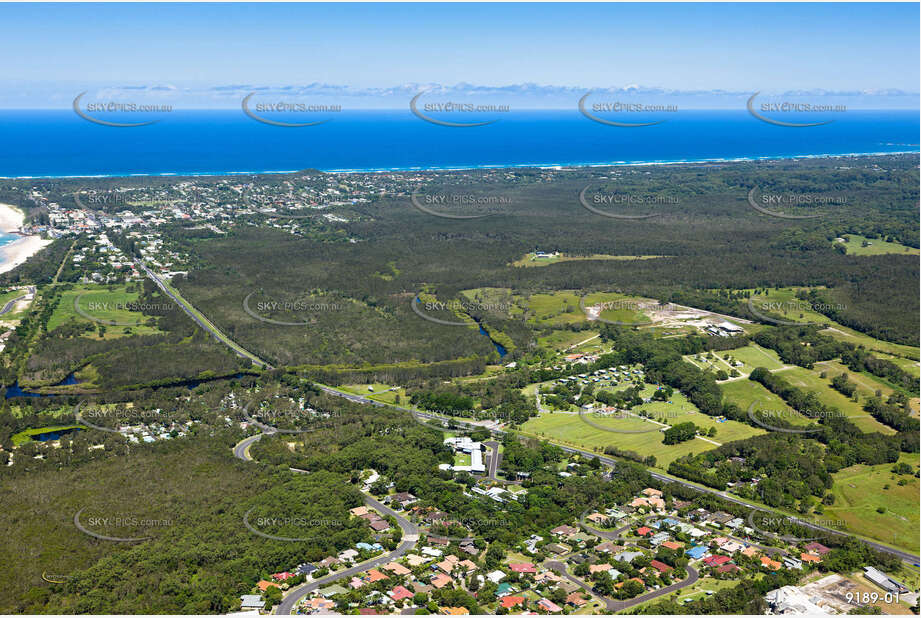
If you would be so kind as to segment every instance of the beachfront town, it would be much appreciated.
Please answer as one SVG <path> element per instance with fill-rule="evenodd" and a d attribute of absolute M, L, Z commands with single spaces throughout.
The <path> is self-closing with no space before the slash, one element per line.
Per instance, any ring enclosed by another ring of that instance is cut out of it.
<path fill-rule="evenodd" d="M 460 192 L 465 182 L 475 178 L 481 183 L 508 183 L 520 180 L 520 175 L 508 170 L 487 170 L 444 174 L 436 172 L 346 173 L 308 173 L 255 179 L 247 177 L 205 177 L 174 182 L 151 182 L 142 186 L 139 179 L 123 182 L 113 178 L 105 189 L 79 187 L 63 191 L 54 183 L 36 185 L 5 197 L 8 202 L 28 205 L 32 215 L 19 231 L 23 234 L 53 239 L 73 237 L 77 240 L 71 259 L 71 266 L 82 271 L 81 282 L 112 283 L 144 277 L 125 252 L 129 243 L 148 267 L 165 276 L 187 271 L 189 259 L 170 242 L 169 230 L 178 226 L 207 233 L 222 234 L 232 225 L 268 226 L 296 235 L 311 235 L 339 241 L 350 241 L 336 226 L 363 216 L 354 208 L 383 199 L 410 201 L 411 195 L 433 184 Z M 560 171 L 549 169 L 541 172 L 530 181 L 544 182 Z"/>

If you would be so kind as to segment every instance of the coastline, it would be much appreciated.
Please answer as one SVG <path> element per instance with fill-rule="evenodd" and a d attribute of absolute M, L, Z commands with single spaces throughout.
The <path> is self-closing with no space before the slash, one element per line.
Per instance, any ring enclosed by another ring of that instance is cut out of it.
<path fill-rule="evenodd" d="M 24 262 L 53 241 L 36 236 L 38 235 L 21 235 L 19 231 L 24 221 L 25 214 L 14 206 L 0 203 L 0 232 L 19 235 L 20 237 L 6 244 L 0 246 L 0 274 L 8 272 Z"/>
<path fill-rule="evenodd" d="M 781 155 L 772 155 L 726 158 L 719 157 L 695 159 L 649 160 L 598 162 L 534 162 L 510 164 L 440 166 L 425 166 L 366 168 L 338 168 L 317 170 L 323 173 L 348 174 L 375 174 L 409 172 L 445 172 L 454 171 L 544 168 L 548 169 L 567 168 L 627 167 L 638 166 L 718 164 L 753 162 L 785 161 L 807 159 L 826 159 L 905 155 L 920 155 L 921 150 L 886 151 Z M 79 174 L 7 176 L 0 175 L 0 179 L 8 180 L 53 179 L 101 179 L 116 178 L 173 177 L 178 178 L 298 174 L 302 169 L 290 170 L 247 170 L 225 171 L 175 172 L 139 172 L 112 174 L 101 174 L 83 175 Z"/>

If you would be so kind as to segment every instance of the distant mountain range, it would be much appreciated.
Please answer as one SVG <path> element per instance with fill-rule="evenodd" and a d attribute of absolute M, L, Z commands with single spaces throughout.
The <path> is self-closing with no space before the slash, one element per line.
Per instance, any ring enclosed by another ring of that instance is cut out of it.
<path fill-rule="evenodd" d="M 672 105 L 687 109 L 730 109 L 743 107 L 756 90 L 681 90 L 634 84 L 619 86 L 604 85 L 568 86 L 523 83 L 503 85 L 481 85 L 461 82 L 453 85 L 434 83 L 408 83 L 387 87 L 365 87 L 317 82 L 306 84 L 228 84 L 212 85 L 122 84 L 117 85 L 28 83 L 4 81 L 0 83 L 0 108 L 44 109 L 69 107 L 77 95 L 85 91 L 83 102 L 91 101 L 172 104 L 177 108 L 238 108 L 244 96 L 254 92 L 254 101 L 300 103 L 341 104 L 343 109 L 382 108 L 405 109 L 415 95 L 422 93 L 425 101 L 506 104 L 513 108 L 574 108 L 582 96 L 591 91 L 591 102 L 619 102 Z M 919 93 L 893 89 L 877 89 L 838 91 L 817 88 L 780 91 L 761 91 L 759 102 L 806 101 L 823 104 L 843 104 L 854 109 L 919 109 Z"/>

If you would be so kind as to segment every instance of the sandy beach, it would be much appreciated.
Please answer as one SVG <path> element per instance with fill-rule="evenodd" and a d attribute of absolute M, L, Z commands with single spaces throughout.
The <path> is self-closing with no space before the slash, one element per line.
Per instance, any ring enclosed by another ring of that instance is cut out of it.
<path fill-rule="evenodd" d="M 0 246 L 0 273 L 4 273 L 14 268 L 42 249 L 53 241 L 34 236 L 23 236 L 7 244 Z M 8 204 L 0 204 L 0 231 L 7 233 L 18 232 L 24 220 L 24 214 L 18 209 Z"/>

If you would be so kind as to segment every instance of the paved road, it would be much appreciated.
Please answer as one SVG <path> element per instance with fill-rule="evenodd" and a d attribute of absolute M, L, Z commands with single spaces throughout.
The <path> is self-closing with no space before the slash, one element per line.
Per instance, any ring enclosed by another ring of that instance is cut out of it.
<path fill-rule="evenodd" d="M 498 465 L 501 459 L 501 455 L 499 451 L 499 442 L 492 440 L 484 443 L 490 450 L 488 466 L 488 476 L 490 479 L 497 480 L 497 473 Z"/>
<path fill-rule="evenodd" d="M 176 294 L 167 287 L 161 278 L 154 273 L 140 260 L 135 259 L 135 264 L 140 267 L 153 282 L 157 285 L 160 290 L 178 304 L 182 309 L 197 325 L 211 334 L 219 343 L 223 343 L 239 356 L 250 360 L 254 363 L 268 369 L 275 369 L 271 365 L 243 348 L 234 342 L 207 320 L 203 319 L 194 311 L 190 303 Z"/>
<path fill-rule="evenodd" d="M 337 571 L 317 580 L 302 585 L 287 592 L 282 601 L 275 610 L 276 614 L 291 614 L 298 601 L 317 589 L 345 577 L 351 576 L 399 559 L 414 547 L 419 538 L 419 528 L 400 514 L 369 495 L 363 495 L 364 503 L 368 506 L 395 518 L 402 531 L 402 539 L 400 545 L 392 552 L 380 556 L 346 569 Z M 246 438 L 233 447 L 234 456 L 245 461 L 254 461 L 247 451 L 248 447 L 260 439 L 263 434 L 259 434 Z M 308 471 L 293 468 L 289 468 L 292 472 L 307 473 Z"/>
<path fill-rule="evenodd" d="M 396 550 L 350 568 L 338 571 L 322 578 L 302 585 L 289 591 L 275 610 L 274 614 L 285 615 L 291 614 L 298 602 L 313 591 L 342 578 L 357 574 L 382 565 L 400 558 L 413 549 L 419 537 L 419 530 L 417 526 L 406 519 L 393 510 L 369 496 L 365 495 L 364 500 L 365 504 L 387 515 L 393 516 L 397 521 L 403 533 L 402 541 Z"/>
<path fill-rule="evenodd" d="M 190 309 L 191 305 L 175 296 L 141 261 L 136 262 L 164 292 L 179 304 L 188 315 L 202 328 L 210 332 L 217 340 L 231 348 L 237 354 L 252 359 L 269 369 L 275 368 L 251 354 L 221 333 L 210 323 L 202 320 Z M 807 528 L 830 534 L 855 538 L 875 549 L 895 556 L 916 566 L 921 561 L 919 556 L 865 539 L 853 534 L 803 521 L 794 517 L 783 514 L 784 517 Z M 711 494 L 749 509 L 776 515 L 779 512 L 749 503 L 728 493 L 700 486 L 687 481 L 646 469 L 651 476 L 664 483 L 677 483 L 698 492 Z M 385 404 L 362 396 L 343 392 L 324 385 L 318 385 L 323 391 L 334 396 L 342 397 L 354 402 L 383 407 Z M 590 451 L 559 445 L 562 450 L 583 456 L 596 458 L 603 463 L 613 467 L 618 464 L 617 460 Z M 386 404 L 390 407 L 407 412 L 418 418 L 445 420 L 437 416 L 417 411 L 393 404 Z M 482 429 L 482 427 L 462 421 L 456 421 L 460 424 Z M 504 430 L 492 429 L 493 434 L 504 435 Z"/>
<path fill-rule="evenodd" d="M 614 601 L 613 607 L 608 606 L 611 611 L 618 612 L 651 600 L 671 593 L 693 584 L 699 579 L 699 572 L 693 567 L 689 565 L 686 568 L 689 576 L 684 580 L 639 596 L 628 600 Z"/>
<path fill-rule="evenodd" d="M 35 287 L 29 286 L 27 294 L 22 295 L 8 301 L 0 311 L 0 315 L 3 315 L 11 311 L 14 306 L 17 302 L 26 298 L 30 294 L 32 294 L 34 298 L 35 291 Z"/>
<path fill-rule="evenodd" d="M 595 592 L 590 585 L 566 571 L 565 564 L 559 561 L 545 561 L 544 565 L 601 600 L 605 603 L 607 611 L 611 613 L 622 611 L 634 606 L 671 593 L 693 584 L 699 579 L 699 574 L 694 567 L 687 566 L 688 577 L 686 579 L 628 600 L 617 600 L 606 597 Z"/>
<path fill-rule="evenodd" d="M 254 461 L 247 451 L 247 450 L 252 444 L 261 439 L 263 434 L 258 434 L 247 438 L 238 443 L 233 449 L 234 456 L 245 461 Z"/>

